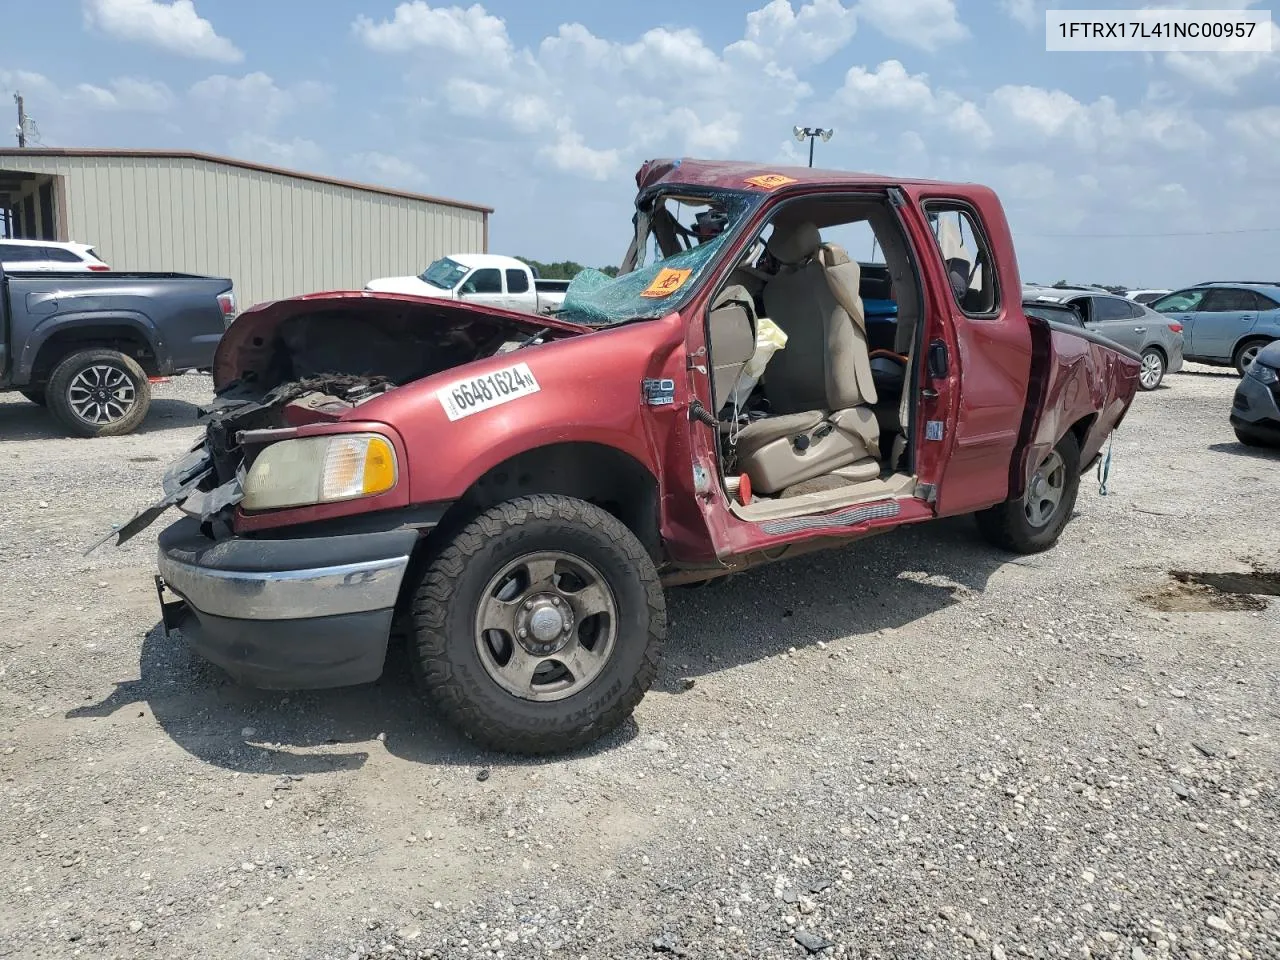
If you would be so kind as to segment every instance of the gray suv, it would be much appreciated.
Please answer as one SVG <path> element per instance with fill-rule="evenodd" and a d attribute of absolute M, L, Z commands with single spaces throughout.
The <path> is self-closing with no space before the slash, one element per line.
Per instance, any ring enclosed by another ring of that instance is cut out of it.
<path fill-rule="evenodd" d="M 1267 445 L 1280 447 L 1280 339 L 1259 350 L 1246 369 L 1234 397 L 1230 420 L 1237 437 L 1241 442 L 1251 446 Z"/>
<path fill-rule="evenodd" d="M 1024 301 L 1042 300 L 1063 303 L 1078 311 L 1087 329 L 1131 349 L 1142 356 L 1142 365 L 1139 380 L 1141 388 L 1149 391 L 1158 388 L 1166 373 L 1178 372 L 1184 364 L 1183 328 L 1179 320 L 1159 314 L 1145 305 L 1120 296 L 1094 291 L 1028 286 L 1024 291 Z"/>

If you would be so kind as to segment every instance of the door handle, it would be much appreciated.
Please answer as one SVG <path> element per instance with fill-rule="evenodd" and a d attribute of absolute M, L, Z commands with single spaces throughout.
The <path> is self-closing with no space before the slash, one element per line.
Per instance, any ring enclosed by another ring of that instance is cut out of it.
<path fill-rule="evenodd" d="M 1251 315 L 1241 316 L 1240 319 L 1241 322 L 1253 322 L 1256 318 Z"/>
<path fill-rule="evenodd" d="M 1141 327 L 1135 327 L 1133 332 L 1145 333 L 1147 329 L 1144 325 Z"/>
<path fill-rule="evenodd" d="M 948 375 L 949 367 L 949 360 L 946 342 L 939 340 L 934 340 L 929 345 L 927 353 L 927 367 L 930 378 L 935 379 L 943 379 Z"/>

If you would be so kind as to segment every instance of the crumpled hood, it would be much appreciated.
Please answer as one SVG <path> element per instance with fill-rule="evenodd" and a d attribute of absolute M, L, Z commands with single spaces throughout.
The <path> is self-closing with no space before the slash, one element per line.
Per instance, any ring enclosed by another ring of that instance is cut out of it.
<path fill-rule="evenodd" d="M 423 348 L 465 357 L 479 345 L 507 336 L 553 331 L 563 335 L 590 332 L 586 326 L 479 304 L 385 292 L 345 291 L 314 294 L 259 304 L 239 315 L 222 337 L 214 357 L 213 375 L 216 391 L 237 380 L 262 391 L 310 372 L 298 361 L 300 350 L 310 352 L 306 365 L 328 372 L 362 374 L 387 365 L 388 356 L 396 363 L 397 371 L 379 370 L 396 383 L 414 379 Z"/>

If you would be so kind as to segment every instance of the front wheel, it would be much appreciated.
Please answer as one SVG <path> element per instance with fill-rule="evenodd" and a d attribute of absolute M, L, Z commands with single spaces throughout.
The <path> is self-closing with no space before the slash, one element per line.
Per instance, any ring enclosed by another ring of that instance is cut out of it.
<path fill-rule="evenodd" d="M 1142 354 L 1139 381 L 1141 388 L 1146 391 L 1155 390 L 1161 383 L 1165 374 L 1166 364 L 1163 354 L 1157 349 L 1149 349 Z"/>
<path fill-rule="evenodd" d="M 1068 432 L 1038 466 L 1022 496 L 979 512 L 977 518 L 980 532 L 992 544 L 1015 553 L 1026 554 L 1041 552 L 1055 545 L 1073 512 L 1080 481 L 1080 450 L 1074 434 Z"/>
<path fill-rule="evenodd" d="M 49 410 L 71 433 L 83 437 L 117 436 L 130 433 L 140 425 L 148 411 L 151 397 L 150 384 L 144 372 L 135 360 L 117 351 L 108 349 L 90 349 L 71 354 L 54 368 L 45 390 Z"/>
<path fill-rule="evenodd" d="M 537 495 L 500 503 L 473 519 L 431 562 L 414 598 L 412 656 L 416 676 L 424 695 L 454 726 L 487 748 L 523 754 L 544 754 L 574 749 L 598 739 L 628 718 L 655 678 L 666 635 L 665 599 L 655 566 L 642 544 L 619 520 L 594 505 L 568 497 Z"/>

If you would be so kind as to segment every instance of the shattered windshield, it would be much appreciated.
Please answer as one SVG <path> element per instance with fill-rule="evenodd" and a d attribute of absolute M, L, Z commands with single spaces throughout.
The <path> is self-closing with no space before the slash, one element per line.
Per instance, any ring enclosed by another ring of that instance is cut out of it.
<path fill-rule="evenodd" d="M 637 319 L 649 319 L 667 315 L 678 308 L 697 286 L 704 271 L 735 238 L 761 201 L 762 195 L 723 191 L 673 190 L 642 201 L 635 219 L 635 233 L 630 250 L 616 279 L 598 270 L 583 270 L 568 286 L 563 306 L 557 313 L 558 318 L 594 326 L 605 326 Z"/>
<path fill-rule="evenodd" d="M 449 258 L 442 258 L 432 263 L 419 277 L 422 281 L 442 289 L 451 290 L 467 272 L 467 267 Z"/>

